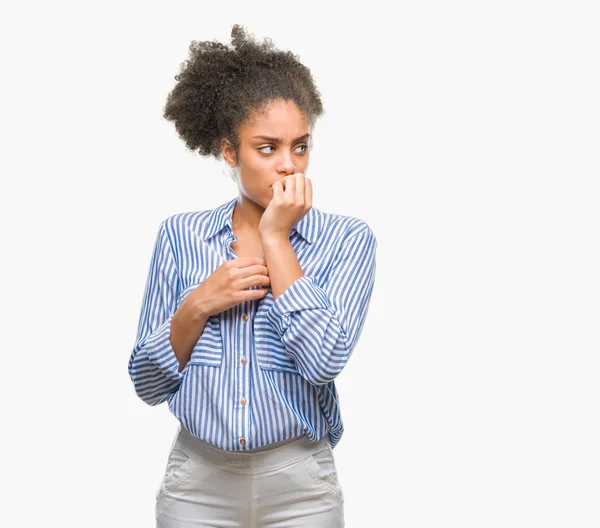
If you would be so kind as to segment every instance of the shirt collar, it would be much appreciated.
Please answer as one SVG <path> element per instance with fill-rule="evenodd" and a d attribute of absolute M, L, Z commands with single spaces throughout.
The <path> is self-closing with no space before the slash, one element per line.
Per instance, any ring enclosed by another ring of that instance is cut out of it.
<path fill-rule="evenodd" d="M 227 226 L 232 230 L 232 217 L 234 208 L 237 201 L 237 197 L 211 210 L 206 219 L 203 236 L 203 240 L 207 240 L 215 235 Z M 312 244 L 317 237 L 321 229 L 323 217 L 323 213 L 317 209 L 312 207 L 291 230 L 292 233 L 297 232 L 303 239 Z"/>

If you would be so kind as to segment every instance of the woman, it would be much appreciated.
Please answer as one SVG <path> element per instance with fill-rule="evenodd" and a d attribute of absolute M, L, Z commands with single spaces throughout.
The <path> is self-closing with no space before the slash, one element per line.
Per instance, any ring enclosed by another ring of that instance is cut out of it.
<path fill-rule="evenodd" d="M 129 372 L 138 396 L 151 406 L 166 402 L 180 423 L 156 497 L 156 526 L 344 527 L 343 496 L 332 451 L 344 433 L 334 380 L 347 363 L 362 331 L 375 278 L 376 239 L 370 227 L 361 219 L 326 213 L 312 207 L 312 182 L 306 175 L 314 121 L 323 113 L 320 97 L 309 70 L 292 53 L 276 50 L 268 38 L 259 45 L 237 25 L 233 26 L 231 47 L 215 42 L 193 42 L 163 111 L 190 150 L 226 161 L 239 190 L 237 197 L 211 210 L 173 214 L 160 224 L 148 275 L 135 344 L 129 360 Z"/>

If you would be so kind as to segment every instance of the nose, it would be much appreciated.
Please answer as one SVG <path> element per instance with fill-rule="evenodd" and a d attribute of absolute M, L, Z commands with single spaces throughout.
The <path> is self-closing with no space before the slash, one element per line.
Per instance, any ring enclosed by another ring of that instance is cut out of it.
<path fill-rule="evenodd" d="M 287 175 L 295 173 L 296 168 L 293 161 L 288 155 L 287 157 L 282 158 L 277 170 L 278 174 Z"/>

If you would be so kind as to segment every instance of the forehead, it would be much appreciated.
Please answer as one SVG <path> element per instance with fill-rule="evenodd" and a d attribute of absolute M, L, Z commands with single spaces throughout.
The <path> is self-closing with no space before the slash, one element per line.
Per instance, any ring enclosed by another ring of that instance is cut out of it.
<path fill-rule="evenodd" d="M 253 112 L 247 121 L 241 126 L 239 131 L 241 136 L 250 137 L 256 135 L 263 135 L 282 138 L 295 138 L 301 135 L 308 133 L 309 121 L 303 112 L 299 109 L 295 103 L 286 101 L 278 101 L 269 104 L 258 111 Z"/>

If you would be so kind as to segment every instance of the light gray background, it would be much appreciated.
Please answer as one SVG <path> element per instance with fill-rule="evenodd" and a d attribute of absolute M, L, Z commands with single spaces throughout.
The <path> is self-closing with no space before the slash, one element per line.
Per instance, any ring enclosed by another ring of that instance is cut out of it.
<path fill-rule="evenodd" d="M 151 527 L 154 520 L 154 500 L 177 424 L 165 405 L 150 408 L 135 396 L 127 369 L 158 224 L 171 213 L 212 208 L 235 196 L 236 189 L 219 164 L 190 153 L 160 113 L 191 40 L 228 40 L 233 23 L 242 23 L 259 38 L 270 36 L 278 47 L 294 51 L 311 70 L 322 93 L 326 114 L 318 123 L 310 166 L 315 208 L 365 219 L 378 237 L 377 276 L 369 316 L 357 348 L 337 382 L 346 432 L 334 451 L 346 499 L 346 527 L 461 528 L 597 527 L 599 523 L 599 293 L 599 21 L 594 2 L 519 2 L 416 2 L 391 4 L 375 0 L 357 8 L 346 2 L 15 2 L 2 13 L 2 91 L 3 343 L 2 350 L 4 521 L 5 526 Z"/>

